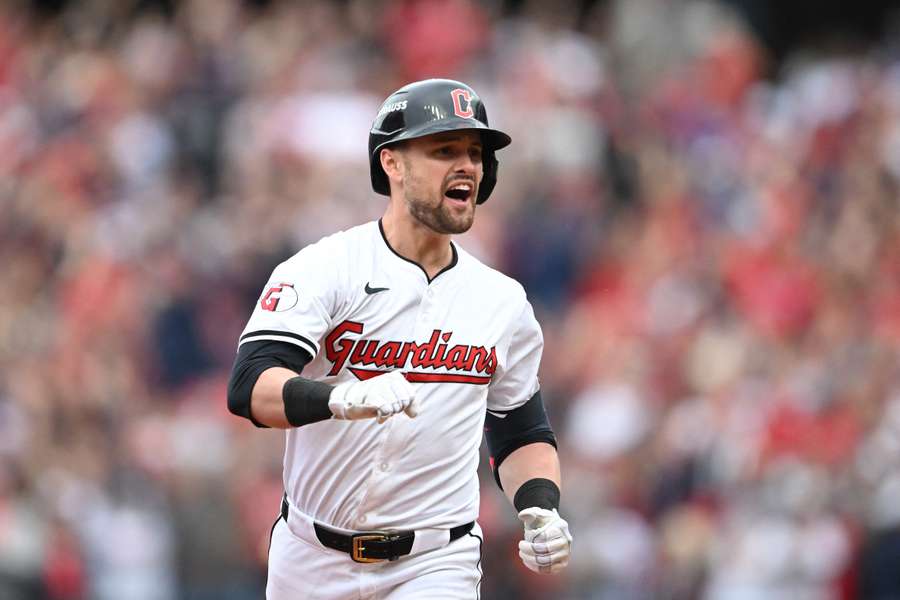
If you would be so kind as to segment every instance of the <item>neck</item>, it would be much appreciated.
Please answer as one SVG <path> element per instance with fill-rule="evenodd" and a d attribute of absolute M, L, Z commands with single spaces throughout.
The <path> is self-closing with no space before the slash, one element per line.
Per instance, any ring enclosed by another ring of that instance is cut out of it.
<path fill-rule="evenodd" d="M 382 225 L 386 239 L 395 252 L 407 259 L 419 264 L 426 273 L 430 280 L 451 263 L 453 255 L 450 243 L 450 235 L 435 232 L 418 221 L 403 207 L 401 201 L 392 199 L 382 219 Z"/>

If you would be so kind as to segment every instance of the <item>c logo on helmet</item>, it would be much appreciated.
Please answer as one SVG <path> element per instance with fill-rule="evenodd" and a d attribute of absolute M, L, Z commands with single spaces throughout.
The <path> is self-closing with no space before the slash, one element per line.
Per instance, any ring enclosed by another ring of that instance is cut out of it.
<path fill-rule="evenodd" d="M 467 90 L 460 88 L 458 88 L 451 91 L 451 95 L 453 102 L 455 115 L 461 118 L 471 118 L 475 115 L 471 105 L 471 93 Z"/>

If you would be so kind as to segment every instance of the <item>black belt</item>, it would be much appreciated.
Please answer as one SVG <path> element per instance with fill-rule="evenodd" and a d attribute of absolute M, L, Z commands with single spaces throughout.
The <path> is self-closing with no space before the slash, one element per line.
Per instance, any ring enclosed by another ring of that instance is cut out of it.
<path fill-rule="evenodd" d="M 351 534 L 344 534 L 318 523 L 314 522 L 314 530 L 319 541 L 325 546 L 335 550 L 348 553 L 354 561 L 365 563 L 397 560 L 401 556 L 408 555 L 412 548 L 415 537 L 415 531 L 376 531 Z M 467 534 L 475 526 L 473 521 L 450 529 L 449 543 Z M 289 509 L 287 499 L 283 498 L 281 509 L 281 516 L 287 522 Z"/>

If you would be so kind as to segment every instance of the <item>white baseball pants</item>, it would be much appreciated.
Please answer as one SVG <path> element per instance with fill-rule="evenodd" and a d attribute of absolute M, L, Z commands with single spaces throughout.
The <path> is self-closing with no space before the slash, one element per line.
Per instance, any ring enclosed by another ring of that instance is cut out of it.
<path fill-rule="evenodd" d="M 398 560 L 373 563 L 357 563 L 347 554 L 323 546 L 318 540 L 310 522 L 294 522 L 289 529 L 284 519 L 279 519 L 273 530 L 269 554 L 266 600 L 420 600 L 425 599 L 476 600 L 480 597 L 482 532 L 477 522 L 471 532 L 441 548 L 399 558 Z"/>

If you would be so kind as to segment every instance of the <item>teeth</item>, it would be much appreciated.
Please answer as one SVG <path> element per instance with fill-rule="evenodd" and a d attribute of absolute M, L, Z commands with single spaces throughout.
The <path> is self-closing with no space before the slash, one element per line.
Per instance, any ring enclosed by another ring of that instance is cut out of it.
<path fill-rule="evenodd" d="M 471 191 L 471 185 L 466 183 L 462 184 L 458 184 L 452 187 L 451 189 L 458 190 L 456 189 L 467 191 Z"/>

